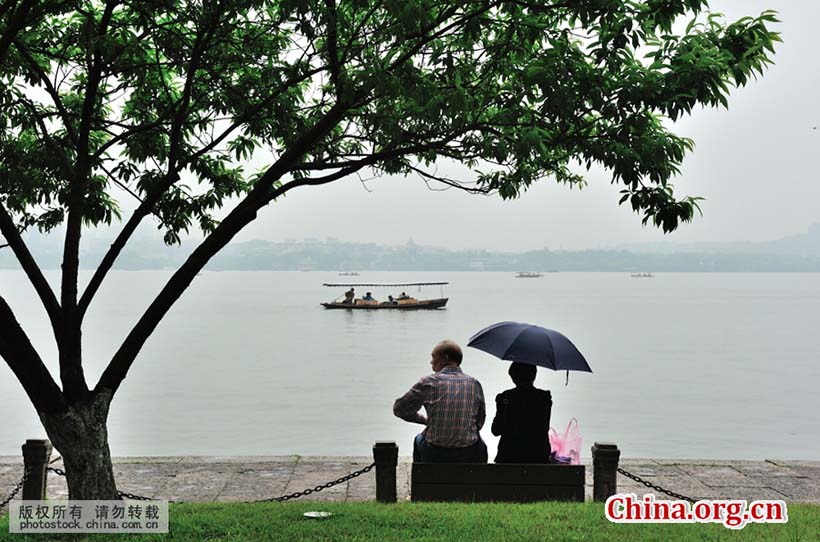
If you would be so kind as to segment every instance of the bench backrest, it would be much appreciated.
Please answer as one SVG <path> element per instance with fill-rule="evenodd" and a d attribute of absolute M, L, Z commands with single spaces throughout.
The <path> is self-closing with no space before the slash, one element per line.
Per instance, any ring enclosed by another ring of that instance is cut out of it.
<path fill-rule="evenodd" d="M 415 501 L 494 501 L 525 502 L 549 500 L 584 501 L 585 467 L 581 465 L 533 464 L 470 464 L 414 463 L 412 467 L 411 486 L 411 499 Z"/>

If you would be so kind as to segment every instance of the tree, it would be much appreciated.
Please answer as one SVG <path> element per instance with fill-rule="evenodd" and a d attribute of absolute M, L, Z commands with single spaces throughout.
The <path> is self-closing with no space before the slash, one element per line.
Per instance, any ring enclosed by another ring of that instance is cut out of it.
<path fill-rule="evenodd" d="M 71 498 L 116 498 L 105 424 L 110 403 L 151 333 L 205 264 L 268 205 L 295 188 L 324 185 L 366 169 L 385 174 L 413 174 L 471 192 L 516 198 L 537 180 L 549 177 L 570 185 L 583 185 L 582 166 L 601 165 L 624 187 L 622 201 L 667 232 L 693 217 L 698 198 L 676 198 L 669 183 L 693 142 L 672 133 L 666 124 L 700 105 L 726 106 L 730 89 L 763 72 L 780 37 L 768 27 L 777 21 L 772 11 L 730 23 L 709 12 L 706 0 L 469 0 L 434 2 L 430 0 L 87 0 L 75 2 L 0 0 L 0 232 L 32 283 L 50 320 L 59 354 L 58 386 L 4 299 L 0 296 L 0 354 L 20 381 L 65 464 Z M 90 388 L 83 371 L 82 321 L 98 290 L 139 223 L 154 219 L 170 245 L 195 226 L 206 236 L 137 321 L 96 384 Z M 48 232 L 64 224 L 65 237 L 59 298 L 49 285 L 20 234 L 29 227 Z M 123 227 L 83 291 L 78 284 L 79 244 L 84 226 L 118 223 Z M 435 174 L 434 164 L 445 159 L 467 164 L 475 178 L 459 181 Z M 268 156 L 268 166 L 257 173 L 242 169 L 250 157 Z M 120 199 L 133 197 L 136 210 L 122 218 Z M 693 18 L 684 31 L 675 31 L 681 18 Z M 230 211 L 219 221 L 213 215 L 225 206 Z"/>

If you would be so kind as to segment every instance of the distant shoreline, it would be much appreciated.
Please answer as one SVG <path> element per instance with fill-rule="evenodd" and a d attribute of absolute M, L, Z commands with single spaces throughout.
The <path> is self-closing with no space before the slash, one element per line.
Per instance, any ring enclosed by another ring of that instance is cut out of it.
<path fill-rule="evenodd" d="M 241 243 L 228 246 L 208 263 L 206 270 L 314 271 L 343 272 L 403 271 L 408 272 L 437 271 L 476 272 L 540 272 L 546 275 L 555 272 L 627 272 L 631 273 L 704 272 L 820 272 L 820 255 L 810 255 L 710 253 L 644 253 L 610 250 L 572 252 L 544 250 L 517 254 L 508 253 L 469 251 L 456 252 L 415 246 L 391 247 L 326 244 L 288 246 L 272 244 Z M 184 263 L 193 246 L 165 247 L 151 244 L 135 247 L 121 254 L 113 269 L 132 270 L 152 270 L 175 269 Z M 41 268 L 59 270 L 62 258 L 61 250 L 34 253 Z M 94 269 L 106 253 L 101 249 L 83 251 L 80 257 L 81 269 Z M 19 265 L 10 249 L 2 249 L 0 253 L 0 269 L 19 269 Z"/>
<path fill-rule="evenodd" d="M 279 242 L 258 240 L 231 243 L 211 259 L 206 270 L 227 270 L 361 272 L 483 271 L 500 272 L 629 272 L 633 273 L 698 272 L 730 272 L 737 273 L 790 272 L 809 273 L 820 272 L 820 223 L 811 227 L 807 233 L 765 243 L 710 243 L 679 245 L 672 243 L 579 250 L 552 250 L 548 248 L 518 252 L 478 249 L 450 249 L 407 242 L 400 246 L 312 239 Z M 189 239 L 178 246 L 167 246 L 157 239 L 137 236 L 119 256 L 113 268 L 125 270 L 162 270 L 181 266 L 198 243 Z M 57 236 L 33 236 L 26 242 L 42 269 L 60 269 L 62 262 L 62 247 Z M 82 269 L 94 269 L 109 249 L 110 240 L 88 238 L 81 247 L 80 264 Z M 0 269 L 20 269 L 12 251 L 0 248 Z"/>

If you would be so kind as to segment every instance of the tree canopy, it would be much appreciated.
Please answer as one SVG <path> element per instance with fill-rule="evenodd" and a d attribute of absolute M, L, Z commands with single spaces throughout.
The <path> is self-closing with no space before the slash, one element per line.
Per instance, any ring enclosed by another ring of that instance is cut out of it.
<path fill-rule="evenodd" d="M 152 215 L 171 244 L 191 228 L 200 228 L 207 236 L 141 318 L 101 378 L 95 390 L 116 390 L 141 346 L 200 269 L 268 204 L 295 187 L 323 185 L 366 169 L 385 174 L 411 174 L 470 191 L 516 198 L 537 180 L 548 178 L 571 185 L 584 184 L 583 168 L 603 166 L 623 188 L 621 203 L 627 202 L 648 221 L 669 232 L 694 216 L 698 198 L 677 198 L 670 183 L 694 143 L 671 132 L 670 122 L 700 106 L 726 106 L 731 87 L 745 84 L 769 65 L 779 35 L 768 27 L 777 21 L 772 11 L 730 22 L 709 12 L 706 0 L 460 0 L 456 2 L 424 0 L 113 0 L 57 1 L 1 0 L 0 5 L 0 231 L 30 277 L 49 314 L 61 352 L 61 375 L 66 396 L 82 397 L 89 393 L 80 364 L 80 324 L 94 295 L 139 222 Z M 60 300 L 43 277 L 19 233 L 29 227 L 48 231 L 64 223 L 66 234 Z M 122 221 L 122 230 L 82 294 L 76 283 L 82 226 Z M 472 169 L 472 179 L 453 179 L 438 175 L 434 165 L 441 160 L 459 161 Z M 248 171 L 247 161 L 262 156 L 269 164 L 260 171 Z M 137 210 L 123 216 L 121 198 L 134 198 Z M 214 214 L 226 204 L 234 205 L 220 221 Z"/>

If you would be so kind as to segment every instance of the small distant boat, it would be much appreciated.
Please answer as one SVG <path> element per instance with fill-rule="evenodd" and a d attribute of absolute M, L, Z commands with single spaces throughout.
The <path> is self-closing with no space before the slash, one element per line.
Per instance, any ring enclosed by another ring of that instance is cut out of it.
<path fill-rule="evenodd" d="M 359 274 L 358 272 L 350 271 L 347 271 L 343 272 L 339 272 L 338 275 L 341 276 L 359 276 Z"/>
<path fill-rule="evenodd" d="M 539 272 L 519 272 L 516 274 L 516 278 L 539 278 L 543 276 L 543 274 Z"/>
<path fill-rule="evenodd" d="M 422 282 L 417 283 L 324 283 L 323 286 L 330 287 L 371 287 L 378 288 L 387 287 L 394 288 L 414 286 L 433 286 L 438 285 L 442 287 L 442 297 L 430 299 L 418 299 L 410 296 L 400 297 L 385 301 L 359 299 L 355 299 L 351 302 L 339 301 L 344 295 L 330 302 L 320 303 L 326 309 L 369 310 L 432 310 L 445 308 L 449 298 L 443 297 L 443 286 L 449 284 L 448 282 Z"/>
<path fill-rule="evenodd" d="M 653 278 L 654 276 L 651 272 L 649 273 L 643 273 L 631 274 L 630 276 L 634 278 Z"/>

